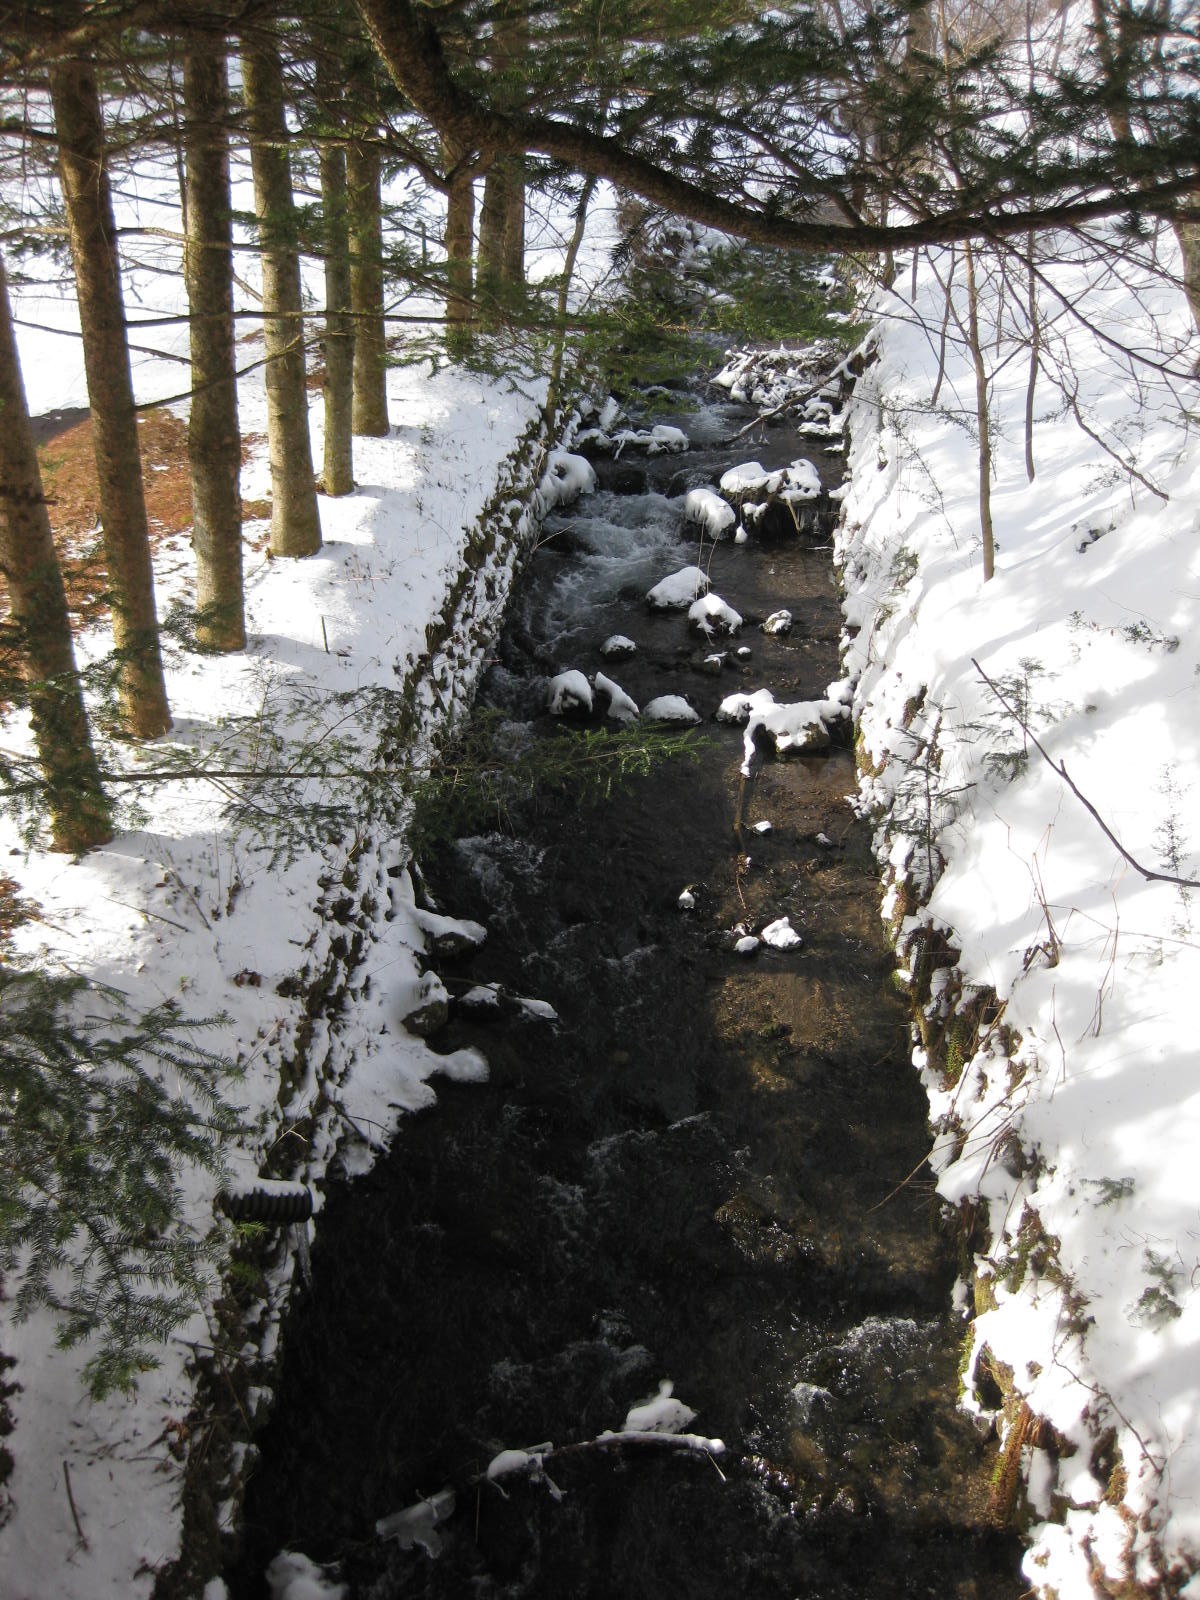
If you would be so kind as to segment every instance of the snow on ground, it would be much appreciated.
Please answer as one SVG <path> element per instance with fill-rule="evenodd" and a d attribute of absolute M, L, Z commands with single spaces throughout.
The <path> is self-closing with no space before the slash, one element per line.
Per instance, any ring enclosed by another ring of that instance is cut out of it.
<path fill-rule="evenodd" d="M 1192 1000 L 1200 988 L 1200 902 L 1195 889 L 1146 878 L 1137 868 L 1200 879 L 1200 635 L 1200 450 L 1194 433 L 1196 340 L 1182 295 L 1169 283 L 1175 241 L 1167 234 L 1119 272 L 1068 251 L 1042 263 L 1043 353 L 1033 407 L 1034 481 L 1027 481 L 1024 434 L 1029 358 L 1014 289 L 1002 306 L 994 264 L 982 257 L 982 321 L 992 407 L 996 576 L 982 583 L 974 367 L 952 316 L 942 383 L 936 378 L 949 258 L 944 252 L 879 298 L 878 361 L 861 381 L 851 408 L 852 475 L 838 547 L 864 774 L 860 805 L 876 822 L 888 917 L 927 1019 L 926 1044 L 950 1040 L 947 1076 L 917 1048 L 932 1103 L 939 1191 L 952 1202 L 983 1202 L 988 1243 L 979 1260 L 972 1372 L 1012 1370 L 1017 1390 L 1057 1433 L 1025 1444 L 1038 1521 L 1024 1571 L 1039 1593 L 1091 1597 L 1090 1562 L 1100 1562 L 1112 1583 L 1194 1573 L 1200 1561 L 1200 1202 L 1195 1181 L 1200 1105 Z M 961 252 L 954 269 L 956 314 L 967 328 Z M 1110 838 L 1053 763 L 1064 769 L 1106 824 Z M 1032 730 L 1026 735 L 984 676 Z"/>
<path fill-rule="evenodd" d="M 140 792 L 141 819 L 126 818 L 113 843 L 78 861 L 22 848 L 13 822 L 0 822 L 7 871 L 40 914 L 14 933 L 15 954 L 117 987 L 135 1012 L 171 999 L 186 1017 L 223 1019 L 196 1032 L 196 1043 L 236 1061 L 245 1073 L 231 1092 L 252 1131 L 230 1157 L 234 1187 L 249 1188 L 286 1127 L 315 1112 L 298 1179 L 319 1179 L 336 1148 L 348 1171 L 367 1164 L 404 1111 L 433 1102 L 432 1074 L 480 1080 L 488 1065 L 477 1051 L 440 1058 L 401 1025 L 422 1000 L 421 957 L 430 939 L 446 934 L 418 912 L 399 846 L 363 825 L 330 838 L 294 836 L 278 860 L 244 820 L 230 824 L 222 793 L 212 784 L 171 782 Z M 119 760 L 156 761 L 167 750 L 217 762 L 243 751 L 256 726 L 288 739 L 287 757 L 346 741 L 345 764 L 370 761 L 380 729 L 332 700 L 334 694 L 413 690 L 425 736 L 465 702 L 512 578 L 512 552 L 501 547 L 485 559 L 431 661 L 425 627 L 443 614 L 473 531 L 499 488 L 506 531 L 531 532 L 532 516 L 590 486 L 592 468 L 567 452 L 546 454 L 538 436 L 545 383 L 527 373 L 497 379 L 427 362 L 389 370 L 390 436 L 355 440 L 356 493 L 320 503 L 324 548 L 301 563 L 267 558 L 249 547 L 266 525 L 246 526 L 247 651 L 224 659 L 169 649 L 166 681 L 175 726 L 164 740 Z M 0 1532 L 0 1591 L 16 1600 L 95 1600 L 143 1595 L 179 1550 L 184 1423 L 195 1397 L 186 1363 L 215 1340 L 206 1315 L 197 1315 L 169 1344 L 133 1399 L 87 1400 L 78 1378 L 89 1351 L 57 1352 L 52 1318 L 40 1311 L 24 1324 L 6 1318 L 0 1348 L 16 1358 L 11 1506 Z M 14 289 L 21 354 L 32 412 L 86 404 L 71 285 L 65 282 Z M 177 247 L 153 236 L 130 242 L 124 279 L 130 318 L 178 312 Z M 241 479 L 247 501 L 269 495 L 260 345 L 253 335 L 239 346 L 248 370 L 239 387 L 243 436 L 260 436 Z M 118 223 L 179 229 L 174 173 L 144 162 L 135 182 L 117 183 Z M 138 400 L 153 401 L 187 389 L 186 324 L 156 331 L 155 354 L 134 354 Z M 155 559 L 159 612 L 190 592 L 192 564 L 186 537 L 166 542 Z M 349 975 L 351 990 L 338 1021 L 305 1017 L 304 985 L 335 968 Z M 202 1235 L 213 1223 L 216 1180 L 191 1170 L 182 1174 L 185 1219 Z M 345 883 L 354 885 L 351 915 L 367 951 L 357 970 L 341 956 L 347 932 L 330 908 Z M 531 254 L 540 271 L 562 260 L 562 228 L 531 224 Z M 294 1256 L 271 1285 L 264 1352 L 273 1346 Z M 278 1593 L 324 1593 L 318 1574 L 276 1573 Z M 328 797 L 316 779 L 288 790 L 284 809 Z M 609 228 L 602 217 L 588 250 L 591 267 L 602 267 Z M 321 396 L 312 395 L 313 462 L 322 460 Z M 98 632 L 79 641 L 83 658 L 103 656 L 108 641 Z M 28 742 L 28 730 L 8 719 L 6 742 Z M 229 720 L 241 717 L 241 744 L 229 744 Z M 305 268 L 317 304 L 323 294 L 312 263 Z M 234 204 L 250 205 L 243 170 Z M 239 257 L 239 272 L 253 274 L 253 257 Z"/>

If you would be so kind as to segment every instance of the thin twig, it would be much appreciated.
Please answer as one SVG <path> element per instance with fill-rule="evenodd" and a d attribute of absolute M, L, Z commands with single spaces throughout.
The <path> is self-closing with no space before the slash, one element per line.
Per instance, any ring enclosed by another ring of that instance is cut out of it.
<path fill-rule="evenodd" d="M 1123 845 L 1092 803 L 1069 775 L 1064 763 L 1054 761 L 1022 715 L 992 679 L 985 673 L 977 659 L 972 657 L 971 662 L 982 680 L 1013 718 L 1047 763 L 1061 778 L 1089 813 L 1125 861 L 1146 880 L 1170 883 L 1185 888 L 1200 888 L 1200 880 L 1187 879 L 1174 874 L 1151 870 L 1137 861 Z"/>
<path fill-rule="evenodd" d="M 82 1548 L 86 1551 L 90 1549 L 89 1541 L 83 1531 L 77 1507 L 74 1499 L 68 1463 L 65 1458 L 62 1463 L 66 1491 L 73 1520 Z"/>

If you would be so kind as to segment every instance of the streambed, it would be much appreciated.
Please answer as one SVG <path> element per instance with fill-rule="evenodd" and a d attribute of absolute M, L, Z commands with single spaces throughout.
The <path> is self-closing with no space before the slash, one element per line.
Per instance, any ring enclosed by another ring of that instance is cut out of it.
<path fill-rule="evenodd" d="M 363 1178 L 330 1186 L 313 1255 L 313 1281 L 288 1314 L 279 1394 L 247 1496 L 242 1561 L 227 1578 L 234 1598 L 266 1595 L 265 1566 L 285 1546 L 330 1564 L 354 1596 L 506 1597 L 769 1596 L 1017 1600 L 1019 1541 L 988 1519 L 994 1444 L 954 1407 L 962 1326 L 949 1312 L 955 1260 L 921 1161 L 927 1147 L 923 1094 L 909 1063 L 904 1009 L 890 988 L 868 832 L 846 804 L 855 779 L 849 748 L 765 764 L 744 786 L 742 729 L 711 720 L 724 696 L 769 687 L 778 702 L 821 699 L 837 673 L 839 610 L 827 551 L 810 538 L 725 540 L 703 552 L 713 587 L 746 621 L 719 671 L 676 612 L 650 613 L 641 597 L 654 581 L 697 559 L 697 530 L 684 524 L 682 493 L 753 457 L 769 468 L 805 455 L 836 485 L 842 457 L 784 427 L 722 445 L 751 413 L 705 397 L 674 419 L 695 441 L 688 453 L 602 462 L 600 490 L 554 518 L 518 589 L 479 699 L 531 738 L 555 736 L 546 683 L 559 670 L 604 671 L 641 705 L 659 694 L 686 696 L 710 742 L 697 765 L 667 764 L 598 810 L 548 806 L 510 832 L 462 837 L 422 864 L 441 909 L 488 925 L 483 949 L 439 971 L 454 995 L 486 982 L 553 1005 L 557 1024 L 515 1006 L 483 1016 L 458 1006 L 436 1049 L 479 1048 L 491 1067 L 487 1083 L 439 1082 L 437 1107 L 405 1119 L 388 1157 Z M 592 1441 L 667 1382 L 696 1415 L 691 1430 L 724 1441 L 723 1453 L 606 1444 L 556 1453 L 547 1476 L 477 1481 L 501 1449 Z M 439 1554 L 375 1537 L 375 1521 L 453 1484 L 457 1508 L 435 1531 Z M 739 956 L 733 938 L 786 915 L 801 943 Z M 599 649 L 616 632 L 636 643 L 636 654 L 611 664 Z M 770 638 L 758 624 L 786 606 L 793 630 Z"/>

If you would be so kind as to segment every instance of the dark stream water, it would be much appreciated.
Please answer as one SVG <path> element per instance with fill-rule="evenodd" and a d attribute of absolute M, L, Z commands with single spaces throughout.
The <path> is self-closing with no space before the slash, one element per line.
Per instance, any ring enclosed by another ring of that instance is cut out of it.
<path fill-rule="evenodd" d="M 603 669 L 642 705 L 655 693 L 686 694 L 713 742 L 698 766 L 667 765 L 600 810 L 550 809 L 509 833 L 465 838 L 424 866 L 441 908 L 490 926 L 483 950 L 442 974 L 453 993 L 484 981 L 553 1003 L 557 1026 L 513 1010 L 487 1022 L 457 1011 L 436 1047 L 479 1046 L 491 1064 L 487 1084 L 442 1084 L 436 1108 L 406 1119 L 387 1158 L 363 1179 L 331 1186 L 313 1255 L 313 1283 L 288 1316 L 277 1405 L 247 1497 L 243 1561 L 228 1579 L 235 1598 L 265 1595 L 264 1566 L 285 1545 L 332 1564 L 353 1596 L 738 1597 L 1007 1600 L 1022 1593 L 1017 1539 L 987 1521 L 992 1445 L 953 1406 L 962 1326 L 948 1313 L 955 1259 L 920 1167 L 928 1138 L 901 1005 L 890 992 L 867 829 L 852 820 L 850 751 L 764 764 L 747 797 L 744 869 L 734 836 L 743 733 L 709 720 L 725 694 L 768 686 L 779 701 L 820 698 L 837 674 L 838 607 L 827 552 L 800 538 L 716 546 L 712 586 L 743 615 L 751 658 L 709 673 L 680 613 L 650 614 L 640 598 L 656 579 L 697 559 L 678 494 L 751 457 L 769 466 L 805 453 L 836 483 L 841 459 L 782 430 L 723 449 L 710 442 L 747 419 L 737 407 L 709 405 L 682 422 L 700 445 L 687 455 L 607 467 L 605 487 L 556 520 L 522 581 L 480 699 L 543 737 L 558 729 L 542 712 L 549 671 Z M 565 1451 L 548 1465 L 552 1481 L 472 1482 L 501 1448 L 592 1440 L 665 1381 L 697 1415 L 691 1429 L 726 1441 L 723 1455 L 629 1446 Z M 451 1483 L 459 1493 L 438 1557 L 376 1538 L 374 1521 Z M 788 915 L 800 948 L 734 955 L 729 930 Z M 616 631 L 637 641 L 633 659 L 606 665 L 598 646 Z M 785 605 L 797 619 L 789 636 L 767 638 L 754 623 Z M 694 911 L 677 908 L 684 886 L 696 885 Z"/>

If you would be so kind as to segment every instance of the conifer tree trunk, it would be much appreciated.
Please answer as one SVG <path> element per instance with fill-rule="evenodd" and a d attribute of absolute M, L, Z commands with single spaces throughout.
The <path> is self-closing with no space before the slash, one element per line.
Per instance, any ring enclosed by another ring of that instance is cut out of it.
<path fill-rule="evenodd" d="M 324 230 L 326 303 L 324 337 L 324 449 L 322 489 L 329 496 L 343 496 L 354 489 L 352 429 L 355 338 L 353 323 L 349 237 L 346 151 L 343 144 L 327 139 L 320 150 L 320 173 Z M 325 54 L 318 61 L 318 96 L 324 108 L 340 107 L 341 97 Z"/>
<path fill-rule="evenodd" d="M 232 222 L 225 120 L 229 109 L 225 56 L 213 50 L 190 53 L 184 63 L 186 242 L 184 264 L 189 306 L 192 390 L 188 437 L 193 506 L 193 543 L 196 555 L 197 640 L 206 650 L 236 652 L 246 646 L 239 486 L 241 447 L 237 405 L 233 307 Z"/>
<path fill-rule="evenodd" d="M 59 146 L 59 171 L 67 213 L 78 300 L 115 643 L 120 659 L 120 713 L 124 729 L 134 737 L 155 738 L 171 727 L 159 647 L 149 535 L 110 187 L 104 161 L 104 131 L 95 71 L 89 63 L 61 63 L 50 70 L 50 88 Z"/>
<path fill-rule="evenodd" d="M 12 325 L 4 266 L 0 261 L 0 567 L 8 583 L 13 621 L 16 625 L 24 675 L 29 686 L 32 721 L 38 754 L 46 779 L 53 844 L 56 849 L 78 853 L 112 839 L 111 817 L 96 763 L 76 670 L 65 593 L 49 522 Z"/>
<path fill-rule="evenodd" d="M 506 160 L 508 175 L 506 195 L 506 213 L 504 259 L 504 282 L 511 286 L 523 286 L 525 281 L 525 164 L 523 156 L 515 155 Z"/>
<path fill-rule="evenodd" d="M 505 280 L 506 254 L 506 232 L 508 224 L 508 174 L 504 159 L 496 158 L 486 174 L 480 217 L 477 284 L 480 304 L 479 311 L 481 318 L 490 320 L 499 288 Z"/>
<path fill-rule="evenodd" d="M 444 241 L 447 258 L 447 288 L 446 311 L 448 348 L 461 350 L 469 336 L 473 313 L 472 272 L 474 236 L 474 188 L 469 169 L 462 169 L 465 153 L 448 141 L 443 141 L 443 160 L 448 173 L 447 212 Z"/>
<path fill-rule="evenodd" d="M 242 67 L 262 265 L 265 378 L 268 415 L 268 444 L 272 487 L 271 554 L 300 558 L 322 547 L 308 423 L 301 288 L 296 218 L 287 147 L 289 136 L 285 113 L 282 66 L 278 51 L 265 44 L 243 52 Z"/>
<path fill-rule="evenodd" d="M 356 142 L 350 145 L 347 155 L 351 241 L 351 300 L 354 322 L 353 433 L 384 438 L 389 429 L 386 388 L 387 355 L 384 316 L 384 290 L 381 203 L 381 166 L 378 148 L 372 144 Z"/>

